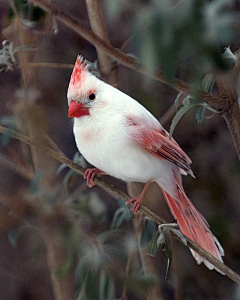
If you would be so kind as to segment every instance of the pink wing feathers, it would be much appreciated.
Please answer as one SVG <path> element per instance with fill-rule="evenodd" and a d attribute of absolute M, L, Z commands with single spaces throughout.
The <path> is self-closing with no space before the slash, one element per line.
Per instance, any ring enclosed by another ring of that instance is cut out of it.
<path fill-rule="evenodd" d="M 194 206 L 190 200 L 186 195 L 182 185 L 175 174 L 173 174 L 173 184 L 176 184 L 177 191 L 178 196 L 174 198 L 166 191 L 161 187 L 162 192 L 167 203 L 183 234 L 185 235 L 211 254 L 222 262 L 221 256 L 223 256 L 224 252 L 216 237 L 212 234 L 206 220 Z M 193 173 L 190 167 L 191 161 L 190 159 L 173 139 L 170 140 L 167 132 L 163 129 L 159 128 L 155 129 L 145 120 L 135 116 L 127 116 L 127 124 L 129 127 L 129 132 L 134 141 L 149 152 L 160 159 L 166 159 L 179 167 L 183 172 L 191 175 L 194 177 Z M 204 259 L 197 253 L 191 250 L 192 253 L 198 263 L 204 262 L 205 265 L 210 269 L 214 269 L 214 266 Z"/>
<path fill-rule="evenodd" d="M 148 122 L 138 117 L 134 116 L 127 116 L 127 124 L 130 125 L 130 133 L 134 140 L 149 152 L 155 156 L 161 159 L 165 159 L 175 164 L 181 169 L 183 174 L 189 174 L 194 177 L 193 173 L 190 167 L 191 161 L 189 157 L 186 154 L 180 147 L 174 139 L 170 139 L 168 133 L 163 129 L 159 128 L 155 129 L 149 126 Z"/>

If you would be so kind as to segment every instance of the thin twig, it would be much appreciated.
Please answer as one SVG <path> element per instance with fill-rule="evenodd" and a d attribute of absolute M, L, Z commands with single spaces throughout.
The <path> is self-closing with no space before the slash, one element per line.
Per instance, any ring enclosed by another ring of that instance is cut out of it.
<path fill-rule="evenodd" d="M 33 68 L 37 67 L 41 67 L 56 68 L 69 69 L 73 69 L 74 65 L 72 64 L 53 63 L 44 63 L 38 62 L 40 63 L 22 63 L 18 65 L 19 68 L 26 67 L 33 67 Z"/>
<path fill-rule="evenodd" d="M 92 31 L 103 40 L 108 43 L 109 43 L 109 39 L 107 30 L 104 18 L 101 4 L 99 0 L 85 0 L 86 6 L 91 27 Z M 101 72 L 103 77 L 109 84 L 116 85 L 118 81 L 118 76 L 116 66 L 116 62 L 112 62 L 109 58 L 109 56 L 106 52 L 105 50 L 96 48 L 97 52 L 98 60 Z M 114 70 L 114 72 L 111 71 Z"/>
<path fill-rule="evenodd" d="M 94 34 L 92 30 L 86 28 L 80 21 L 69 15 L 60 9 L 55 5 L 45 0 L 28 0 L 28 1 L 37 5 L 52 15 L 68 27 L 73 30 L 97 48 L 105 51 L 109 56 L 113 58 L 117 61 L 125 66 L 138 72 L 150 76 L 146 70 L 137 59 L 125 54 L 118 49 L 114 48 L 111 44 L 105 41 L 95 34 Z M 171 85 L 175 89 L 186 93 L 191 95 L 191 88 L 189 84 L 181 80 L 177 79 L 174 80 L 173 83 L 169 83 L 163 73 L 159 70 L 155 70 L 151 77 L 158 81 Z M 228 107 L 228 103 L 226 102 L 224 97 L 216 96 L 208 93 L 202 92 L 201 96 L 203 101 L 204 101 L 218 110 L 226 110 Z"/>
<path fill-rule="evenodd" d="M 65 164 L 70 168 L 74 170 L 77 174 L 83 175 L 85 170 L 64 155 L 42 144 L 37 143 L 36 141 L 16 131 L 12 130 L 11 133 L 11 137 L 21 141 L 22 142 L 35 147 L 38 147 L 38 149 L 43 151 L 58 161 Z M 190 239 L 186 237 L 187 242 L 189 247 L 198 253 L 204 258 L 208 260 L 213 266 L 220 270 L 228 277 L 240 285 L 240 276 L 235 272 L 229 268 L 224 264 L 218 260 Z M 102 178 L 95 178 L 94 180 L 96 184 L 114 198 L 117 199 L 121 198 L 126 201 L 130 199 L 131 197 L 121 190 L 117 188 L 113 185 L 108 183 Z M 143 213 L 157 224 L 167 223 L 167 222 L 143 205 L 139 209 Z M 3 126 L 0 126 L 0 133 L 3 133 L 7 130 L 9 133 L 9 129 Z"/>

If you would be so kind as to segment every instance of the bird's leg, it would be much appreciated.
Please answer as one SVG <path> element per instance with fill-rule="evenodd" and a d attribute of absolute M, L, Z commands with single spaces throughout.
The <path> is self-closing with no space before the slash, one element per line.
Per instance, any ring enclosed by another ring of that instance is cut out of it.
<path fill-rule="evenodd" d="M 127 203 L 124 204 L 129 204 L 134 202 L 132 210 L 135 213 L 137 213 L 140 207 L 143 200 L 145 194 L 150 184 L 150 181 L 146 183 L 141 193 L 135 198 L 131 199 L 125 202 Z"/>
<path fill-rule="evenodd" d="M 90 168 L 92 169 L 87 169 L 84 173 L 83 177 L 87 180 L 87 184 L 89 188 L 90 188 L 95 185 L 94 179 L 95 177 L 96 176 L 100 174 L 107 174 L 102 171 L 96 168 Z"/>

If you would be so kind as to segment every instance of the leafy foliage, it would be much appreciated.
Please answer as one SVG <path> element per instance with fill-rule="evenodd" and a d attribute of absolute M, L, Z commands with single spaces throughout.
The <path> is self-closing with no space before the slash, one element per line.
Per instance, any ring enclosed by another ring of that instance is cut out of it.
<path fill-rule="evenodd" d="M 179 109 L 172 120 L 172 122 L 170 128 L 170 137 L 172 137 L 174 129 L 179 121 L 183 116 L 186 112 L 187 112 L 192 108 L 199 106 L 200 106 L 196 113 L 196 118 L 198 122 L 198 123 L 202 123 L 205 119 L 206 118 L 211 118 L 214 114 L 219 113 L 218 111 L 206 103 L 202 101 L 198 95 L 195 97 L 188 95 L 182 101 L 183 106 Z M 206 92 L 211 93 L 213 88 L 214 82 L 214 77 L 212 74 L 208 74 L 206 75 L 205 75 L 201 83 L 200 88 L 203 92 Z M 175 107 L 177 107 L 180 99 L 183 94 L 180 92 L 177 96 L 175 100 Z M 211 111 L 212 114 L 210 116 L 206 117 L 206 112 L 207 110 Z M 199 89 L 196 93 L 200 93 Z"/>
<path fill-rule="evenodd" d="M 14 5 L 16 9 L 19 13 L 23 14 L 24 19 L 33 22 L 37 22 L 43 19 L 46 15 L 45 11 L 38 7 L 30 3 L 26 0 L 14 0 Z M 10 12 L 10 18 L 14 16 L 14 13 L 12 9 Z M 25 24 L 26 25 L 27 25 L 26 21 Z"/>
<path fill-rule="evenodd" d="M 22 45 L 23 46 L 14 47 L 13 43 L 12 41 L 4 40 L 2 43 L 2 49 L 0 49 L 0 73 L 11 71 L 17 67 L 17 64 L 16 53 L 20 51 L 36 51 L 36 47 L 32 46 Z"/>
<path fill-rule="evenodd" d="M 63 179 L 62 186 L 64 190 L 65 193 L 67 194 L 68 189 L 72 187 L 77 176 L 77 174 L 73 169 L 69 169 L 66 174 L 65 174 Z M 80 152 L 76 152 L 73 158 L 73 161 L 83 167 L 87 166 L 83 158 L 79 153 Z M 58 176 L 61 172 L 67 168 L 68 170 L 68 168 L 65 164 L 62 164 L 58 167 L 57 172 Z"/>
<path fill-rule="evenodd" d="M 136 16 L 136 24 L 134 32 L 136 48 L 140 50 L 139 54 L 143 63 L 147 66 L 150 73 L 155 67 L 160 67 L 165 74 L 167 79 L 172 81 L 176 73 L 176 68 L 179 67 L 179 61 L 188 65 L 191 77 L 199 77 L 206 69 L 209 62 L 221 69 L 225 69 L 229 67 L 221 54 L 221 47 L 226 46 L 233 41 L 235 34 L 233 24 L 237 17 L 225 9 L 227 4 L 229 7 L 230 1 L 218 1 L 186 0 L 175 5 L 170 1 L 152 1 Z"/>
<path fill-rule="evenodd" d="M 79 288 L 79 294 L 87 299 L 113 299 L 115 288 L 114 277 L 122 278 L 123 274 L 123 270 L 121 266 L 122 262 L 126 259 L 126 255 L 122 246 L 123 236 L 121 232 L 113 230 L 107 231 L 90 240 L 90 243 L 83 244 L 83 254 L 79 261 L 77 269 L 77 280 Z M 79 295 L 79 299 L 83 299 Z"/>
<path fill-rule="evenodd" d="M 154 237 L 156 230 L 156 224 L 151 220 L 145 217 L 143 225 L 143 229 L 141 237 L 141 246 L 145 245 L 147 243 Z"/>
<path fill-rule="evenodd" d="M 133 4 L 126 1 L 108 0 L 104 1 L 110 17 L 114 19 L 121 11 L 133 9 L 137 11 L 133 28 L 133 42 L 134 48 L 141 61 L 151 74 L 155 68 L 159 68 L 164 72 L 167 79 L 172 82 L 176 74 L 176 71 L 180 64 L 187 65 L 190 76 L 194 79 L 199 79 L 204 72 L 206 72 L 211 64 L 221 69 L 226 70 L 229 66 L 228 62 L 221 55 L 221 48 L 229 45 L 236 37 L 238 33 L 234 23 L 237 19 L 237 15 L 230 10 L 234 1 L 224 0 L 219 1 L 217 0 L 210 1 L 204 0 L 190 0 L 180 1 L 176 4 L 172 1 L 165 0 L 161 1 L 147 1 L 144 6 L 139 0 Z"/>
<path fill-rule="evenodd" d="M 129 206 L 126 205 L 124 201 L 120 199 L 118 202 L 120 207 L 116 210 L 112 220 L 111 227 L 111 228 L 118 229 L 124 221 L 130 221 L 132 217 L 132 213 L 129 207 Z"/>
<path fill-rule="evenodd" d="M 169 280 L 170 272 L 172 261 L 172 253 L 170 240 L 170 236 L 171 232 L 175 232 L 173 233 L 186 245 L 187 245 L 186 241 L 184 237 L 181 232 L 177 229 L 176 230 L 177 224 L 173 223 L 171 224 L 165 224 L 159 225 L 158 230 L 153 235 L 152 239 L 148 242 L 148 246 L 147 251 L 149 255 L 154 256 L 155 256 L 160 246 L 162 246 L 162 248 L 165 252 L 167 256 L 168 260 L 168 263 L 165 277 L 167 281 Z"/>

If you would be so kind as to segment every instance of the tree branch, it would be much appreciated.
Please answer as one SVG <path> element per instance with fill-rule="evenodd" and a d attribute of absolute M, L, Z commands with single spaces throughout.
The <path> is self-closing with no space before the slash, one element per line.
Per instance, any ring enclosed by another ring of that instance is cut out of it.
<path fill-rule="evenodd" d="M 149 75 L 144 68 L 137 59 L 125 54 L 119 50 L 115 48 L 109 43 L 102 39 L 84 26 L 80 21 L 69 15 L 64 12 L 55 5 L 45 0 L 27 0 L 30 2 L 35 4 L 52 15 L 68 27 L 73 30 L 93 45 L 98 49 L 105 51 L 108 55 L 123 65 L 140 73 L 147 75 Z M 205 102 L 213 107 L 218 110 L 226 110 L 228 107 L 228 103 L 226 102 L 224 97 L 216 96 L 203 92 L 202 92 L 201 96 L 204 102 Z M 177 90 L 184 92 L 191 95 L 191 90 L 190 85 L 179 79 L 174 79 L 176 80 L 170 85 Z M 155 80 L 162 82 L 169 85 L 163 73 L 159 70 L 155 70 L 152 76 Z"/>
<path fill-rule="evenodd" d="M 101 4 L 99 0 L 85 0 L 86 5 L 88 13 L 90 23 L 92 31 L 103 40 L 108 43 L 109 43 L 109 39 L 107 30 L 105 24 Z M 103 79 L 109 83 L 110 84 L 115 86 L 117 84 L 118 80 L 117 68 L 116 67 L 116 62 L 111 62 L 110 58 L 106 51 L 100 48 L 96 47 L 98 58 L 99 64 Z"/>
<path fill-rule="evenodd" d="M 61 163 L 63 163 L 80 175 L 83 175 L 85 170 L 61 153 L 58 152 L 45 145 L 41 144 L 22 134 L 13 130 L 11 132 L 11 137 L 16 139 L 31 146 L 38 147 L 38 149 L 43 151 L 50 156 Z M 240 276 L 221 262 L 214 257 L 194 242 L 185 236 L 188 246 L 198 253 L 204 258 L 208 260 L 212 265 L 223 272 L 224 274 L 235 282 L 240 284 Z M 132 198 L 121 190 L 117 188 L 113 185 L 108 183 L 102 178 L 95 178 L 94 180 L 96 184 L 114 198 L 117 199 L 121 198 L 126 201 Z M 157 224 L 168 223 L 146 207 L 142 205 L 139 210 L 144 213 L 147 217 L 154 221 Z M 9 131 L 9 129 L 3 126 L 0 126 L 0 133 L 5 133 L 6 130 Z M 1 197 L 0 200 L 1 203 Z"/>

